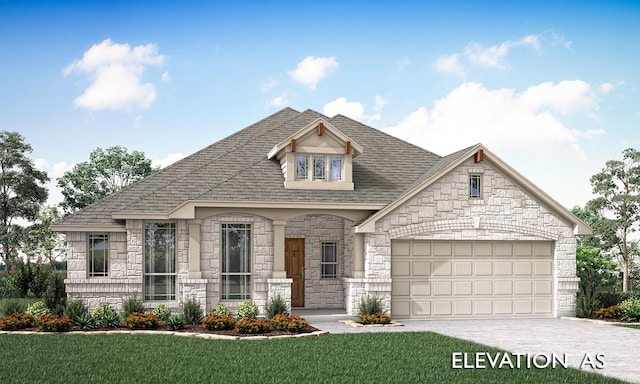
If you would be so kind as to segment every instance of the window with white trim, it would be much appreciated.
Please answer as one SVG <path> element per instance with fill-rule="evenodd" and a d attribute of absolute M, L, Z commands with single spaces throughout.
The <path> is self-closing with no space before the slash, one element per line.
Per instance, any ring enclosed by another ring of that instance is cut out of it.
<path fill-rule="evenodd" d="M 240 224 L 221 224 L 221 257 L 222 261 L 221 272 L 221 300 L 246 300 L 251 299 L 252 284 L 251 275 L 252 268 L 251 261 L 252 245 L 251 236 L 252 238 L 251 224 L 242 223 Z"/>
<path fill-rule="evenodd" d="M 313 180 L 324 180 L 326 179 L 325 175 L 326 171 L 326 156 L 322 155 L 313 155 L 313 162 L 314 166 L 313 171 Z"/>
<path fill-rule="evenodd" d="M 478 198 L 482 197 L 481 188 L 481 175 L 477 174 L 472 174 L 470 175 L 469 176 L 469 197 L 472 198 Z"/>
<path fill-rule="evenodd" d="M 330 279 L 337 278 L 337 242 L 322 242 L 321 249 L 322 254 L 321 265 L 321 279 Z"/>
<path fill-rule="evenodd" d="M 309 159 L 309 155 L 296 155 L 295 159 L 296 165 L 296 169 L 295 180 L 307 180 L 309 176 L 308 168 Z"/>
<path fill-rule="evenodd" d="M 343 181 L 343 156 L 339 155 L 326 155 L 316 154 L 312 155 L 303 154 L 295 156 L 295 181 Z"/>
<path fill-rule="evenodd" d="M 329 180 L 332 181 L 338 181 L 342 180 L 342 156 L 330 156 L 329 169 Z"/>
<path fill-rule="evenodd" d="M 171 301 L 176 300 L 176 228 L 175 223 L 145 223 L 145 243 L 144 296 L 145 300 L 152 301 Z"/>
<path fill-rule="evenodd" d="M 89 277 L 108 277 L 109 269 L 109 238 L 108 234 L 89 234 L 87 258 L 88 264 L 87 269 Z"/>

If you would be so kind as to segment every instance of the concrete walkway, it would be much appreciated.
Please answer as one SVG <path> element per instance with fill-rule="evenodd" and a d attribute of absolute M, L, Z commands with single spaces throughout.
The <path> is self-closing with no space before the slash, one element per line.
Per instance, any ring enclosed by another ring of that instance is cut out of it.
<path fill-rule="evenodd" d="M 444 320 L 403 320 L 403 327 L 361 327 L 357 328 L 335 321 L 326 321 L 310 322 L 314 327 L 334 333 L 391 332 L 429 331 L 499 348 L 514 353 L 566 355 L 569 365 L 578 369 L 588 353 L 595 365 L 600 364 L 596 359 L 596 354 L 603 354 L 604 369 L 593 369 L 594 372 L 635 383 L 640 383 L 640 330 L 607 324 L 570 319 L 549 318 L 545 319 Z M 588 364 L 584 365 L 583 370 L 591 370 Z"/>

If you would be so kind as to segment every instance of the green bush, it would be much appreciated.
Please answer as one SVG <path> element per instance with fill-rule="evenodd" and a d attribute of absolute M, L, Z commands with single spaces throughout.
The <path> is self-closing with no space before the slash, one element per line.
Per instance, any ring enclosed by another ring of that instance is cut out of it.
<path fill-rule="evenodd" d="M 81 314 L 77 314 L 75 318 L 73 319 L 72 320 L 74 324 L 78 329 L 85 330 L 92 329 L 96 328 L 96 322 L 94 318 L 92 317 L 90 313 L 86 312 Z"/>
<path fill-rule="evenodd" d="M 252 318 L 243 318 L 235 323 L 235 330 L 240 333 L 251 334 L 255 334 L 267 332 L 270 328 L 270 324 L 267 320 L 263 320 Z"/>
<path fill-rule="evenodd" d="M 634 298 L 630 298 L 619 304 L 623 311 L 622 319 L 630 321 L 640 321 L 640 299 Z"/>
<path fill-rule="evenodd" d="M 635 298 L 640 299 L 640 292 L 636 291 L 627 292 L 617 291 L 601 291 L 596 293 L 596 297 L 601 306 L 606 308 L 611 306 L 618 305 L 624 301 L 630 298 Z"/>
<path fill-rule="evenodd" d="M 44 303 L 51 312 L 53 314 L 62 315 L 64 311 L 66 302 L 66 293 L 64 281 L 64 277 L 60 274 L 53 272 L 50 277 L 44 294 Z"/>
<path fill-rule="evenodd" d="M 378 313 L 384 313 L 382 305 L 381 299 L 377 297 L 368 295 L 367 296 L 363 296 L 360 300 L 358 312 L 358 316 L 361 317 L 365 315 L 370 315 Z"/>
<path fill-rule="evenodd" d="M 49 315 L 52 313 L 50 311 L 47 307 L 44 302 L 40 301 L 36 301 L 27 307 L 26 313 L 31 315 L 37 318 L 42 316 Z"/>
<path fill-rule="evenodd" d="M 601 319 L 617 319 L 621 318 L 624 314 L 624 310 L 620 306 L 616 305 L 608 307 L 604 308 L 601 308 L 595 311 L 595 317 Z"/>
<path fill-rule="evenodd" d="M 190 298 L 182 304 L 183 308 L 183 312 L 182 310 L 184 321 L 188 324 L 200 324 L 203 317 L 203 311 L 201 307 L 199 302 L 194 298 Z"/>
<path fill-rule="evenodd" d="M 10 291 L 15 295 L 22 297 L 44 297 L 49 279 L 52 273 L 51 269 L 48 264 L 43 264 L 40 259 L 34 263 L 20 259 L 16 259 L 7 263 L 8 271 L 6 276 Z"/>
<path fill-rule="evenodd" d="M 9 316 L 15 313 L 25 313 L 27 309 L 27 302 L 23 299 L 5 299 L 0 306 L 0 316 Z"/>
<path fill-rule="evenodd" d="M 267 319 L 270 319 L 279 314 L 289 315 L 288 307 L 283 298 L 278 294 L 277 296 L 270 299 L 267 303 L 265 309 L 265 314 Z"/>
<path fill-rule="evenodd" d="M 235 325 L 235 319 L 231 315 L 223 316 L 215 314 L 211 314 L 202 320 L 202 324 L 203 328 L 210 331 L 215 330 L 226 330 L 233 329 Z"/>
<path fill-rule="evenodd" d="M 176 314 L 172 316 L 167 320 L 167 326 L 169 329 L 174 331 L 177 330 L 183 329 L 185 326 L 185 322 L 184 318 L 182 314 Z"/>
<path fill-rule="evenodd" d="M 90 315 L 87 307 L 81 299 L 73 299 L 68 301 L 65 307 L 63 315 L 75 322 L 82 316 L 89 314 Z"/>
<path fill-rule="evenodd" d="M 127 318 L 130 315 L 134 313 L 145 313 L 145 309 L 142 300 L 136 297 L 128 297 L 123 300 L 123 318 Z"/>
<path fill-rule="evenodd" d="M 223 304 L 222 303 L 218 303 L 209 313 L 209 315 L 215 314 L 221 316 L 230 316 L 231 312 L 229 308 Z"/>
<path fill-rule="evenodd" d="M 580 318 L 592 318 L 594 315 L 596 310 L 601 307 L 599 302 L 594 291 L 578 291 L 576 298 L 576 316 Z"/>
<path fill-rule="evenodd" d="M 166 323 L 167 321 L 171 316 L 171 311 L 166 305 L 162 304 L 158 304 L 152 311 L 152 314 L 156 316 L 159 319 L 160 323 Z"/>
<path fill-rule="evenodd" d="M 95 322 L 97 327 L 117 328 L 120 324 L 120 316 L 110 304 L 106 302 L 101 302 L 98 306 L 91 311 L 91 315 Z"/>
<path fill-rule="evenodd" d="M 251 301 L 247 300 L 242 303 L 239 307 L 236 312 L 238 319 L 256 319 L 259 313 L 258 307 Z"/>

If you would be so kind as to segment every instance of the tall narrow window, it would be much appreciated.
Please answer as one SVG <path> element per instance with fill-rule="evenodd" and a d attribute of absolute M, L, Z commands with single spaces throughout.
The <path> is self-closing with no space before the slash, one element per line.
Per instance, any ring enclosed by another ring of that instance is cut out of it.
<path fill-rule="evenodd" d="M 340 156 L 331 156 L 330 159 L 330 166 L 329 173 L 330 177 L 329 180 L 332 181 L 340 181 L 342 178 L 342 157 Z"/>
<path fill-rule="evenodd" d="M 296 155 L 296 180 L 307 180 L 308 178 L 308 165 L 309 157 L 306 155 Z"/>
<path fill-rule="evenodd" d="M 252 284 L 251 283 L 251 224 L 221 224 L 221 231 L 222 237 L 221 241 L 222 247 L 221 253 L 222 265 L 221 281 L 222 279 L 221 294 L 222 300 L 244 300 L 251 299 Z"/>
<path fill-rule="evenodd" d="M 325 180 L 325 172 L 326 164 L 325 166 L 326 158 L 324 155 L 316 155 L 318 156 L 313 156 L 314 167 L 313 174 L 313 179 L 316 180 Z"/>
<path fill-rule="evenodd" d="M 89 239 L 87 259 L 88 259 L 88 277 L 107 277 L 109 270 L 109 242 L 107 234 L 90 234 Z"/>
<path fill-rule="evenodd" d="M 469 197 L 474 198 L 480 198 L 481 196 L 481 175 L 470 175 L 469 180 Z"/>
<path fill-rule="evenodd" d="M 337 277 L 337 242 L 322 242 L 322 249 L 321 272 L 321 278 L 326 279 L 333 278 Z"/>
<path fill-rule="evenodd" d="M 145 223 L 145 250 L 144 288 L 145 300 L 162 300 L 167 301 L 176 300 L 176 231 L 174 223 Z"/>

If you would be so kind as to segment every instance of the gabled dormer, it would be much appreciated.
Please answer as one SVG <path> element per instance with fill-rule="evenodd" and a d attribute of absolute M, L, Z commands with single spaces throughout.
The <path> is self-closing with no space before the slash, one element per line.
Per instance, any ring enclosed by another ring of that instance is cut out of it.
<path fill-rule="evenodd" d="M 352 160 L 363 152 L 362 147 L 323 118 L 319 118 L 275 146 L 268 154 L 268 159 L 274 159 L 280 162 L 284 177 L 284 185 L 286 189 L 349 190 L 354 190 L 352 174 Z"/>

